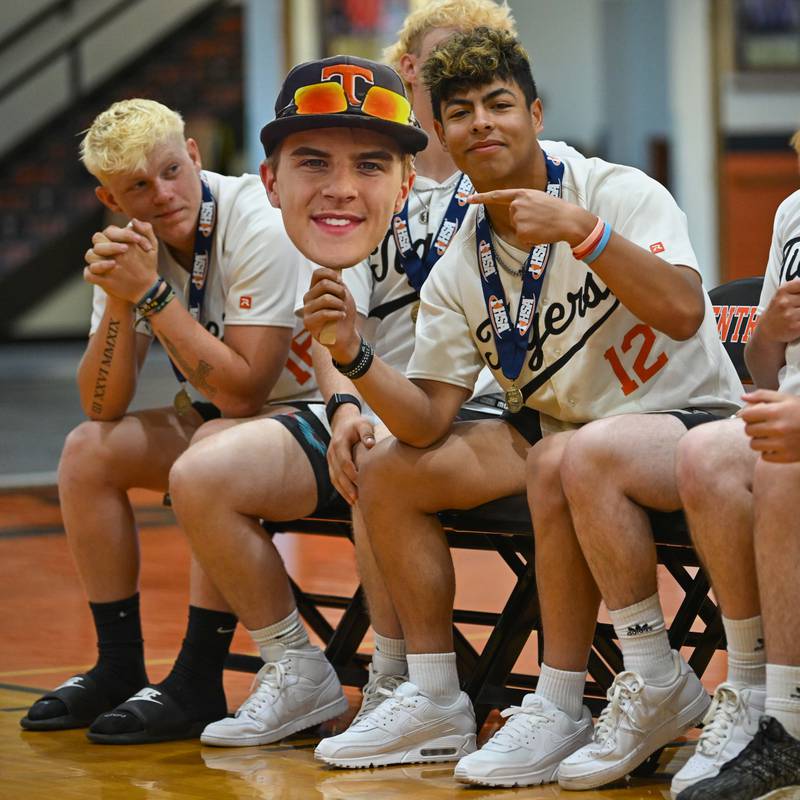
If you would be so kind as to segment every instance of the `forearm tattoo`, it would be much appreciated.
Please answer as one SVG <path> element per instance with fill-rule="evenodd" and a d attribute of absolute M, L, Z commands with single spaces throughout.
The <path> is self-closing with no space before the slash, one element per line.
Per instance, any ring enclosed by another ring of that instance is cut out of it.
<path fill-rule="evenodd" d="M 102 413 L 104 400 L 113 357 L 117 341 L 121 320 L 110 319 L 106 334 L 105 346 L 103 352 L 94 389 L 92 408 L 93 413 L 98 414 Z"/>
<path fill-rule="evenodd" d="M 170 356 L 180 369 L 183 374 L 192 385 L 203 393 L 209 399 L 213 398 L 217 393 L 217 389 L 207 382 L 207 378 L 213 370 L 212 365 L 201 359 L 196 368 L 193 368 L 183 356 L 179 352 L 176 346 L 169 338 L 162 334 L 158 336 L 167 349 Z"/>

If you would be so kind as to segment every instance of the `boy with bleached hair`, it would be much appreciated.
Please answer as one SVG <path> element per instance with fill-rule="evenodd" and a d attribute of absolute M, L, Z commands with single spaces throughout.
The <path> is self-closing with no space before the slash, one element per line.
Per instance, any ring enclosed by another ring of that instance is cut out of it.
<path fill-rule="evenodd" d="M 100 203 L 131 220 L 125 228 L 112 225 L 94 235 L 86 255 L 85 280 L 95 288 L 90 337 L 76 377 L 86 420 L 68 435 L 59 466 L 59 492 L 65 531 L 88 598 L 97 633 L 99 655 L 95 667 L 70 679 L 32 705 L 21 724 L 30 731 L 90 727 L 89 738 L 98 742 L 138 743 L 196 736 L 207 723 L 228 713 L 220 676 L 237 619 L 197 564 L 193 566 L 188 629 L 175 667 L 161 684 L 149 686 L 145 668 L 138 593 L 139 565 L 138 538 L 127 490 L 137 487 L 166 491 L 172 464 L 192 443 L 247 418 L 272 415 L 291 441 L 302 437 L 290 404 L 319 397 L 307 353 L 309 339 L 293 312 L 297 274 L 304 259 L 287 238 L 279 213 L 268 206 L 258 175 L 230 177 L 203 170 L 196 141 L 185 137 L 181 114 L 150 99 L 130 99 L 113 104 L 95 119 L 81 143 L 81 159 L 100 184 L 95 190 Z M 178 391 L 159 408 L 131 411 L 138 376 L 154 336 L 170 356 Z"/>

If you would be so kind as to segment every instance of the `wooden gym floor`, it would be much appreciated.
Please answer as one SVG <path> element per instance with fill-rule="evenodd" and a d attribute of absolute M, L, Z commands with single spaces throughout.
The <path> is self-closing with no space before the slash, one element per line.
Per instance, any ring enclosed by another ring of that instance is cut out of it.
<path fill-rule="evenodd" d="M 557 786 L 510 790 L 485 790 L 461 787 L 451 779 L 451 765 L 425 765 L 352 771 L 327 769 L 313 760 L 313 748 L 320 735 L 343 729 L 360 700 L 357 691 L 347 689 L 352 712 L 320 730 L 312 730 L 272 746 L 232 749 L 202 747 L 195 741 L 124 747 L 90 745 L 81 730 L 49 733 L 22 732 L 18 720 L 41 693 L 94 663 L 94 637 L 90 616 L 71 561 L 61 523 L 55 489 L 0 491 L 0 588 L 3 609 L 0 626 L 0 798 L 136 800 L 159 800 L 210 797 L 220 800 L 231 798 L 389 800 L 397 797 L 472 800 L 494 797 L 518 800 L 538 798 L 625 799 L 669 797 L 669 777 L 687 759 L 691 744 L 681 741 L 666 750 L 656 776 L 577 795 L 559 790 Z M 142 491 L 132 493 L 142 539 L 142 608 L 148 672 L 156 682 L 167 673 L 184 633 L 188 593 L 187 546 L 168 509 L 162 508 L 160 494 Z M 307 590 L 330 592 L 353 591 L 355 582 L 349 542 L 318 537 L 285 535 L 277 538 L 291 575 Z M 459 587 L 457 606 L 497 610 L 513 585 L 507 568 L 487 553 L 456 552 Z M 246 697 L 252 676 L 226 672 L 226 693 L 232 710 Z M 662 593 L 668 615 L 678 603 L 670 578 L 662 578 Z M 724 675 L 724 659 L 718 655 L 705 677 L 708 689 Z M 241 627 L 234 641 L 235 651 L 254 652 Z M 489 631 L 475 627 L 464 631 L 479 648 Z M 493 714 L 482 731 L 482 740 L 498 726 L 498 717 Z M 530 643 L 518 668 L 533 669 Z M 468 591 L 468 586 L 481 586 L 480 596 Z"/>

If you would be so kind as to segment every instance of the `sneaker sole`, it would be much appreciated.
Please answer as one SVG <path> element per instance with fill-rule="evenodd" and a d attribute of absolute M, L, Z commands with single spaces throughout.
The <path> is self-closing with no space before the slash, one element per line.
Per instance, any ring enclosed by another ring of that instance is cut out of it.
<path fill-rule="evenodd" d="M 509 776 L 495 776 L 495 777 L 471 775 L 465 770 L 455 769 L 454 778 L 459 782 L 464 784 L 507 788 L 533 786 L 555 782 L 559 765 L 557 761 L 554 765 L 540 770 Z"/>
<path fill-rule="evenodd" d="M 666 722 L 652 732 L 624 759 L 604 769 L 590 773 L 571 776 L 563 774 L 563 766 L 559 769 L 558 778 L 559 785 L 565 789 L 576 790 L 596 788 L 621 779 L 627 775 L 643 762 L 656 750 L 665 746 L 688 729 L 701 721 L 711 701 L 710 697 L 703 692 L 672 720 Z"/>
<path fill-rule="evenodd" d="M 335 756 L 322 756 L 315 751 L 315 758 L 332 766 L 354 769 L 406 764 L 444 762 L 457 760 L 476 751 L 476 734 L 468 734 L 463 736 L 455 735 L 442 737 L 428 741 L 410 749 L 350 758 L 339 758 Z"/>
<path fill-rule="evenodd" d="M 226 736 L 203 733 L 200 737 L 201 744 L 223 747 L 244 747 L 269 744 L 281 740 L 294 733 L 320 724 L 343 714 L 349 709 L 349 703 L 346 697 L 342 696 L 337 700 L 310 713 L 292 720 L 277 729 L 256 735 L 236 736 Z"/>

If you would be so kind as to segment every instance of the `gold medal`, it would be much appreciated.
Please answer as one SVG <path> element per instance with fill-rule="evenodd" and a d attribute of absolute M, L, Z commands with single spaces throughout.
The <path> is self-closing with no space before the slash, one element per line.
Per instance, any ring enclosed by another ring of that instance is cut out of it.
<path fill-rule="evenodd" d="M 174 398 L 173 405 L 179 415 L 182 415 L 189 411 L 192 407 L 192 399 L 184 387 L 181 388 Z"/>
<path fill-rule="evenodd" d="M 418 300 L 412 305 L 410 313 L 411 317 L 413 323 L 416 324 L 418 316 L 420 305 L 420 301 Z"/>
<path fill-rule="evenodd" d="M 524 407 L 524 398 L 522 392 L 515 382 L 511 386 L 505 393 L 505 399 L 509 409 L 513 414 L 518 412 Z"/>

